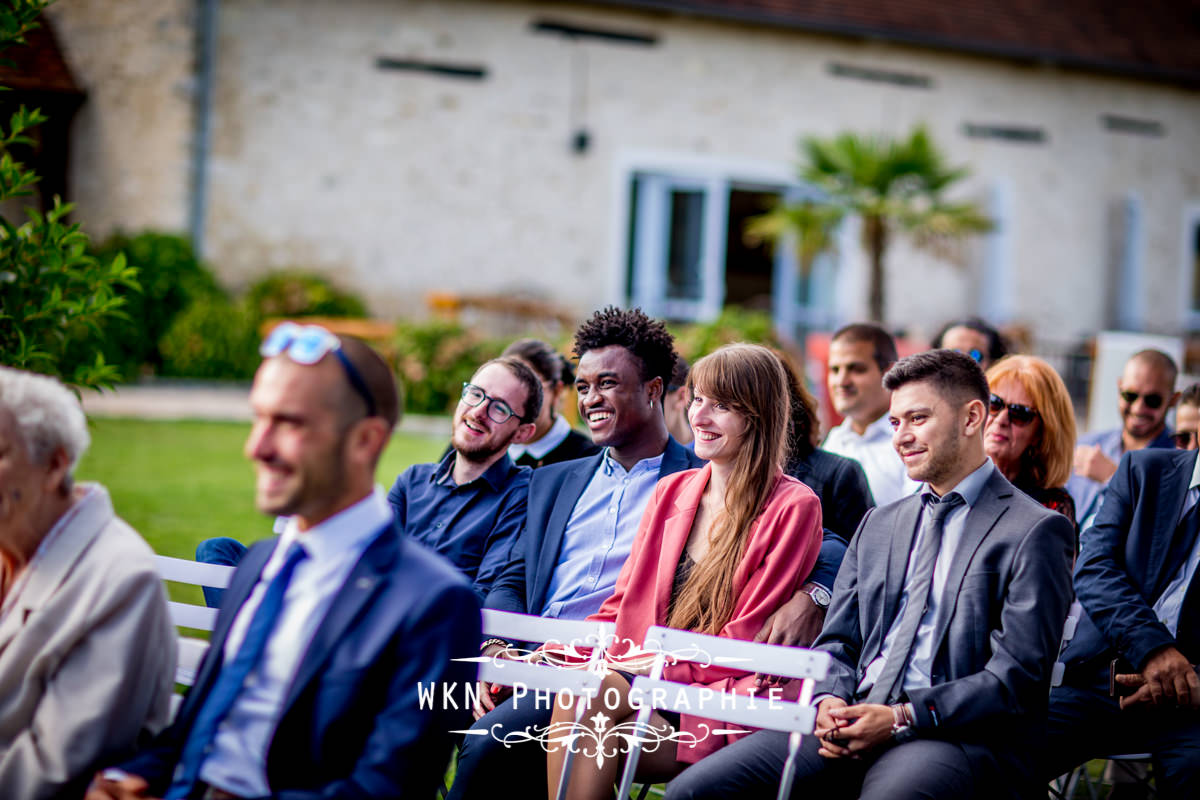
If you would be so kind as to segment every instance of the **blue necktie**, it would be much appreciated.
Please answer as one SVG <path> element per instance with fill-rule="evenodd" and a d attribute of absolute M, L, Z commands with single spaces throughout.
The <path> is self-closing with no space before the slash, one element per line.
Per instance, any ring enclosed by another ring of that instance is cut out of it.
<path fill-rule="evenodd" d="M 211 749 L 211 745 L 220 724 L 232 707 L 247 677 L 260 658 L 280 612 L 285 591 L 296 566 L 308 554 L 299 543 L 293 543 L 288 550 L 285 562 L 268 586 L 260 604 L 252 618 L 243 641 L 232 661 L 223 666 L 211 690 L 200 709 L 185 743 L 180 761 L 180 768 L 166 795 L 166 800 L 177 800 L 187 797 L 195 785 L 201 766 Z"/>

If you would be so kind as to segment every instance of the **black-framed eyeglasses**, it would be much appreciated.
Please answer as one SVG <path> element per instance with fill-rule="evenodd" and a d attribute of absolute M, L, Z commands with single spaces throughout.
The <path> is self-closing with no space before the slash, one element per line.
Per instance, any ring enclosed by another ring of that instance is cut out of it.
<path fill-rule="evenodd" d="M 1040 414 L 1037 410 L 1030 406 L 1022 404 L 1008 403 L 1001 397 L 993 393 L 989 399 L 989 413 L 996 416 L 1007 408 L 1009 413 L 1009 419 L 1014 425 L 1023 426 L 1030 424 Z"/>
<path fill-rule="evenodd" d="M 461 396 L 461 400 L 469 406 L 478 407 L 486 401 L 487 405 L 486 411 L 488 418 L 497 424 L 503 424 L 513 417 L 517 417 L 520 423 L 519 416 L 504 400 L 492 397 L 486 394 L 483 389 L 469 382 L 464 382 Z"/>
<path fill-rule="evenodd" d="M 1144 404 L 1151 409 L 1157 409 L 1161 407 L 1165 401 L 1164 395 L 1158 393 L 1140 394 L 1136 392 L 1125 390 L 1121 390 L 1119 394 L 1122 400 L 1131 405 L 1141 398 Z"/>
<path fill-rule="evenodd" d="M 1186 450 L 1193 449 L 1197 442 L 1198 435 L 1197 431 L 1177 431 L 1172 435 L 1177 449 Z"/>
<path fill-rule="evenodd" d="M 260 355 L 267 359 L 285 352 L 291 360 L 301 365 L 312 365 L 318 363 L 326 354 L 333 353 L 341 365 L 351 386 L 367 405 L 367 417 L 377 416 L 377 407 L 362 375 L 345 354 L 338 337 L 326 329 L 315 325 L 302 326 L 292 322 L 283 322 L 276 326 L 262 343 L 259 350 Z"/>

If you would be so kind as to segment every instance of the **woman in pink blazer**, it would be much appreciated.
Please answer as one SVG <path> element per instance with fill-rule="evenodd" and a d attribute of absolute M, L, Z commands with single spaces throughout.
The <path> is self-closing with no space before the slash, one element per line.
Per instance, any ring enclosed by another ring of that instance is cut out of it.
<path fill-rule="evenodd" d="M 688 379 L 692 397 L 688 415 L 695 437 L 696 454 L 710 461 L 704 468 L 674 474 L 660 480 L 645 511 L 629 557 L 621 571 L 615 590 L 591 619 L 615 621 L 618 643 L 640 645 L 649 626 L 661 625 L 751 641 L 769 616 L 790 598 L 814 565 L 823 538 L 820 502 L 810 489 L 782 472 L 788 427 L 789 395 L 784 368 L 771 350 L 754 344 L 726 345 L 695 364 Z M 693 747 L 664 741 L 657 749 L 642 752 L 638 776 L 664 780 L 733 739 L 707 735 L 703 718 L 686 716 L 669 721 L 656 711 L 650 722 L 662 731 L 667 724 L 702 737 Z M 666 668 L 665 678 L 707 686 L 719 691 L 756 692 L 753 670 L 683 663 Z M 609 797 L 620 766 L 619 759 L 575 758 L 568 792 L 571 798 Z M 584 722 L 596 725 L 595 711 L 607 717 L 599 724 L 610 727 L 633 719 L 637 712 L 629 703 L 629 677 L 612 670 Z M 550 753 L 548 783 L 551 797 L 556 790 L 565 752 Z M 648 671 L 648 658 L 621 663 L 622 644 L 609 650 L 617 659 L 617 670 Z M 574 712 L 556 707 L 554 722 L 571 722 Z M 709 721 L 709 728 L 726 727 Z"/>

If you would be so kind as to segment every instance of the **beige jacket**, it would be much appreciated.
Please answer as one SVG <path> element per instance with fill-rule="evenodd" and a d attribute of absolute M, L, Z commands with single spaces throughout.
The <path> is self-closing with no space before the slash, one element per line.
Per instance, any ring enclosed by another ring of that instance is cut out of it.
<path fill-rule="evenodd" d="M 151 549 L 129 525 L 115 516 L 107 490 L 90 483 L 72 518 L 41 555 L 8 613 L 0 621 L 0 794 L 11 800 L 42 800 L 98 766 L 98 761 L 128 755 L 143 733 L 154 734 L 168 722 L 176 658 L 176 634 L 170 620 L 163 583 L 156 570 Z"/>

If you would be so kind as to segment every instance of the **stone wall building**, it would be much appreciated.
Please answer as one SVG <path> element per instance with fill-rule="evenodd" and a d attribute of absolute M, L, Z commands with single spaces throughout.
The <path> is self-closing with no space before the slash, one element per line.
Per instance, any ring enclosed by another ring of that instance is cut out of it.
<path fill-rule="evenodd" d="M 785 248 L 772 255 L 743 244 L 739 226 L 771 199 L 810 191 L 795 179 L 798 137 L 847 131 L 901 135 L 924 123 L 953 162 L 971 168 L 958 196 L 981 202 L 999 225 L 951 263 L 899 243 L 887 262 L 889 323 L 925 333 L 948 317 L 974 312 L 1029 328 L 1042 339 L 1069 340 L 1109 326 L 1176 334 L 1200 326 L 1200 36 L 1193 4 L 1150 0 L 1126 15 L 1097 0 L 1067 0 L 1051 5 L 968 0 L 953 6 L 916 0 L 834 4 L 805 0 L 741 2 L 514 2 L 499 0 L 62 0 L 49 13 L 71 68 L 88 96 L 74 123 L 69 185 L 93 235 L 151 227 L 195 231 L 208 261 L 235 287 L 271 269 L 296 266 L 320 270 L 365 295 L 377 315 L 421 314 L 429 291 L 529 295 L 581 314 L 606 302 L 634 302 L 675 318 L 707 318 L 729 302 L 772 308 L 781 327 L 827 328 L 866 312 L 866 265 L 852 224 L 844 228 L 838 253 L 802 279 Z"/>

